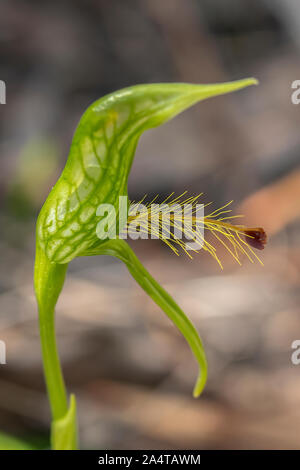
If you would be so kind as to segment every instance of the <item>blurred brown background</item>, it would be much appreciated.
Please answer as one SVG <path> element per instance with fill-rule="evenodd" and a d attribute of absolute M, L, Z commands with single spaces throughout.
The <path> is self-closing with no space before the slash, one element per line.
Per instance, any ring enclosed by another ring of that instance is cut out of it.
<path fill-rule="evenodd" d="M 165 196 L 171 192 L 205 193 L 204 202 L 213 201 L 216 208 L 234 198 L 236 212 L 245 214 L 245 223 L 264 226 L 271 239 L 261 256 L 265 267 L 243 260 L 242 268 L 219 249 L 225 268 L 223 273 L 214 260 L 202 252 L 191 261 L 183 255 L 178 258 L 157 240 L 134 242 L 134 249 L 150 271 L 171 293 L 197 326 L 205 344 L 209 363 L 209 380 L 203 396 L 196 401 L 190 396 L 198 368 L 184 340 L 162 313 L 131 279 L 124 266 L 111 258 L 99 257 L 77 260 L 71 263 L 66 285 L 57 308 L 57 328 L 60 351 L 68 389 L 77 395 L 82 448 L 134 449 L 143 448 L 208 448 L 215 449 L 300 448 L 300 368 L 291 364 L 291 342 L 300 338 L 300 222 L 300 106 L 291 104 L 291 82 L 300 78 L 300 3 L 296 0 L 138 0 L 32 1 L 2 0 L 0 7 L 0 78 L 7 84 L 7 105 L 0 105 L 0 337 L 7 344 L 7 365 L 0 365 L 0 430 L 47 446 L 49 422 L 49 411 L 42 372 L 36 308 L 32 284 L 35 219 L 42 204 L 64 165 L 76 123 L 89 104 L 106 93 L 136 83 L 179 81 L 199 83 L 224 81 L 254 76 L 260 80 L 259 86 L 201 103 L 161 128 L 146 133 L 141 139 L 131 174 L 129 188 L 130 196 L 136 200 L 145 194 Z"/>

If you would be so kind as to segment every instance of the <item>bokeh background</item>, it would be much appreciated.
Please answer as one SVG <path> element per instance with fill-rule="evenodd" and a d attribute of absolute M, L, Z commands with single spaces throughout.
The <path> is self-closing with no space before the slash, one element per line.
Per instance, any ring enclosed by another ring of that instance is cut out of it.
<path fill-rule="evenodd" d="M 32 285 L 35 219 L 42 204 L 64 166 L 75 126 L 87 105 L 107 93 L 132 84 L 180 81 L 199 83 L 217 82 L 255 76 L 261 85 L 203 102 L 162 127 L 146 133 L 140 140 L 128 187 L 132 199 L 187 190 L 192 194 L 204 192 L 204 202 L 213 201 L 216 208 L 233 199 L 235 213 L 245 213 L 245 224 L 266 227 L 270 241 L 261 256 L 264 267 L 244 259 L 242 268 L 219 247 L 224 271 L 205 252 L 190 260 L 184 255 L 177 257 L 159 241 L 134 241 L 134 250 L 153 275 L 165 286 L 195 323 L 205 343 L 209 364 L 209 380 L 203 396 L 196 401 L 190 396 L 198 368 L 183 338 L 133 280 L 120 262 L 108 257 L 82 258 L 71 263 L 65 287 L 57 307 L 57 334 L 68 390 L 77 394 L 82 448 L 131 449 L 169 449 L 200 448 L 219 449 L 300 448 L 300 368 L 291 363 L 291 342 L 300 338 L 300 164 L 300 107 L 291 103 L 291 82 L 300 78 L 300 3 L 296 0 L 111 0 L 58 0 L 32 1 L 2 0 L 0 6 L 0 78 L 7 84 L 7 104 L 0 107 L 0 337 L 7 345 L 7 365 L 0 365 L 0 429 L 38 446 L 47 446 L 50 415 L 44 385 L 38 333 L 37 314 Z"/>

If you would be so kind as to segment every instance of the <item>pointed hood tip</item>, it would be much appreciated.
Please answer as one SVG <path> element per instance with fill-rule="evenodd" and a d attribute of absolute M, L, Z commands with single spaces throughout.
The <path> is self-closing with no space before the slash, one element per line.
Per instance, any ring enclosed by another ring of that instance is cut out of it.
<path fill-rule="evenodd" d="M 251 77 L 247 80 L 249 80 L 249 84 L 252 85 L 259 85 L 259 80 L 254 77 Z"/>

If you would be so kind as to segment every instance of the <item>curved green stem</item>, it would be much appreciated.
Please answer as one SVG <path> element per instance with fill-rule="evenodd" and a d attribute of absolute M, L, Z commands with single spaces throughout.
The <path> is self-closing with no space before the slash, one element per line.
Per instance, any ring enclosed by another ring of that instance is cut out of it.
<path fill-rule="evenodd" d="M 71 398 L 70 408 L 68 406 L 67 395 L 63 377 L 57 348 L 55 330 L 55 306 L 59 295 L 63 286 L 68 264 L 61 265 L 50 262 L 38 245 L 37 247 L 34 278 L 35 284 L 35 290 L 38 303 L 40 335 L 44 371 L 52 416 L 51 443 L 53 449 L 76 449 L 76 411 L 74 398 Z"/>
<path fill-rule="evenodd" d="M 57 420 L 63 417 L 66 413 L 68 409 L 67 396 L 59 359 L 55 336 L 55 318 L 54 311 L 47 311 L 47 309 L 39 309 L 39 318 L 40 334 L 44 371 L 53 419 Z"/>
<path fill-rule="evenodd" d="M 128 244 L 124 240 L 118 239 L 110 240 L 96 249 L 85 254 L 107 254 L 117 257 L 125 263 L 130 273 L 145 291 L 154 301 L 167 315 L 177 327 L 183 335 L 188 343 L 198 362 L 200 370 L 193 392 L 194 397 L 198 397 L 201 393 L 205 385 L 207 378 L 207 363 L 202 342 L 196 329 L 192 323 L 172 298 L 149 273 L 142 264 Z"/>

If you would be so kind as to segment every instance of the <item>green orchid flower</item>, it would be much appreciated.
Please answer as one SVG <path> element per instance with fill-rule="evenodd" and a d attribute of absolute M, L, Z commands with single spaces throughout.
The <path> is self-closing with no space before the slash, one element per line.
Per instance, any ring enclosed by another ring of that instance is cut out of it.
<path fill-rule="evenodd" d="M 52 424 L 51 439 L 53 449 L 77 449 L 76 416 L 76 405 L 74 395 L 68 400 L 60 365 L 55 336 L 55 306 L 63 286 L 68 265 L 76 257 L 106 254 L 116 257 L 125 263 L 130 273 L 145 291 L 161 308 L 182 333 L 189 345 L 199 365 L 199 374 L 194 390 L 194 397 L 200 396 L 207 378 L 207 363 L 202 342 L 194 326 L 172 298 L 148 272 L 122 237 L 101 240 L 97 235 L 97 208 L 102 204 L 111 204 L 119 214 L 119 198 L 127 195 L 127 181 L 139 138 L 145 130 L 161 125 L 196 103 L 207 98 L 231 92 L 257 83 L 254 78 L 229 83 L 208 85 L 178 84 L 161 84 L 139 85 L 114 92 L 93 103 L 82 116 L 74 136 L 65 168 L 42 208 L 37 221 L 34 284 L 38 306 L 41 342 L 45 376 L 53 420 Z M 237 244 L 241 244 L 242 234 L 248 236 L 254 242 L 262 245 L 264 238 L 260 228 L 250 231 L 240 226 L 233 228 L 222 225 L 223 218 L 215 219 L 216 213 L 212 213 L 210 218 L 206 218 L 205 228 L 228 234 L 232 229 L 238 235 Z M 121 233 L 128 224 L 129 219 L 121 221 L 119 217 L 117 233 Z"/>

